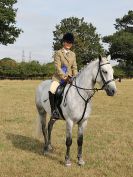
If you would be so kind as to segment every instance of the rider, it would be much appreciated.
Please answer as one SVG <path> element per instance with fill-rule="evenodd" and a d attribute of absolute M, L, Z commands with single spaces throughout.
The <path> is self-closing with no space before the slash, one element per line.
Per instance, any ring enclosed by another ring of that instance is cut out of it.
<path fill-rule="evenodd" d="M 58 118 L 59 117 L 57 111 L 56 112 L 55 97 L 55 93 L 57 88 L 60 84 L 65 82 L 65 83 L 72 77 L 77 75 L 77 66 L 75 53 L 70 50 L 72 48 L 74 41 L 74 37 L 72 33 L 67 33 L 63 36 L 62 43 L 63 48 L 55 52 L 54 57 L 55 72 L 52 78 L 52 82 L 50 87 L 49 96 L 49 97 L 51 108 L 52 117 L 54 118 Z"/>

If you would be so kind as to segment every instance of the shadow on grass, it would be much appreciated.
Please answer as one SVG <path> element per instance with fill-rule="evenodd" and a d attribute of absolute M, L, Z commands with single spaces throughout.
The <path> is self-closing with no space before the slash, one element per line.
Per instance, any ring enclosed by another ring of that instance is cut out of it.
<path fill-rule="evenodd" d="M 14 146 L 18 149 L 25 150 L 23 151 L 28 151 L 39 154 L 40 155 L 42 155 L 41 149 L 43 148 L 43 143 L 38 140 L 31 137 L 28 137 L 21 135 L 14 134 L 10 133 L 6 133 L 6 135 L 7 139 L 11 141 Z"/>
<path fill-rule="evenodd" d="M 27 151 L 38 154 L 43 156 L 43 145 L 44 147 L 43 143 L 38 140 L 31 137 L 27 137 L 22 135 L 19 135 L 10 133 L 6 133 L 6 135 L 7 139 L 11 141 L 15 148 L 20 149 L 26 151 Z M 44 156 L 48 158 L 51 160 L 53 160 L 57 162 L 57 160 L 60 164 L 64 164 L 64 162 L 60 160 L 60 156 L 56 151 L 56 153 L 55 152 L 51 153 L 47 153 L 49 154 Z"/>

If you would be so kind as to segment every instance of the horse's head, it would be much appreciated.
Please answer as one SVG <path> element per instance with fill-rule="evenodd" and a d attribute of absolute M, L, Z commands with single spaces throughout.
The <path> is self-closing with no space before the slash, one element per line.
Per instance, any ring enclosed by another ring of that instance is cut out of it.
<path fill-rule="evenodd" d="M 102 89 L 105 90 L 108 96 L 114 96 L 114 95 L 116 92 L 116 87 L 115 82 L 113 76 L 113 72 L 114 72 L 112 67 L 109 61 L 110 60 L 110 56 L 106 57 L 108 58 L 103 58 L 100 56 L 99 55 L 98 67 L 97 74 L 95 76 L 95 82 L 98 82 Z"/>

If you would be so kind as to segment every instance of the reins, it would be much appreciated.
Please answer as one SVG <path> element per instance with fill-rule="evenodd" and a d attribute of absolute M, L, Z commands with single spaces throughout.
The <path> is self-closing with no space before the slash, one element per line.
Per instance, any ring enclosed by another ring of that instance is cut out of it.
<path fill-rule="evenodd" d="M 66 92 L 63 105 L 65 108 L 66 104 L 66 98 L 69 90 L 71 86 L 77 87 L 76 88 L 76 89 L 81 98 L 84 100 L 85 104 L 84 110 L 81 118 L 77 123 L 79 124 L 84 117 L 86 111 L 87 105 L 91 99 L 97 91 L 102 90 L 97 88 L 90 89 L 84 88 L 77 86 L 76 82 L 76 78 L 74 78 L 75 82 L 75 85 L 71 84 L 69 86 Z M 87 99 L 86 99 L 80 94 L 79 89 L 86 90 L 90 91 L 88 90 L 94 91 L 90 96 L 89 94 Z"/>

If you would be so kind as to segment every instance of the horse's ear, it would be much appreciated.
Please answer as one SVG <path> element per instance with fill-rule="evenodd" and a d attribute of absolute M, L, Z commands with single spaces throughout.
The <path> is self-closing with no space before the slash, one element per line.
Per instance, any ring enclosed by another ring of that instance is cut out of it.
<path fill-rule="evenodd" d="M 112 60 L 111 59 L 111 55 L 108 55 L 107 58 L 108 61 Z"/>
<path fill-rule="evenodd" d="M 99 54 L 99 60 L 101 63 L 102 58 L 101 54 Z"/>

